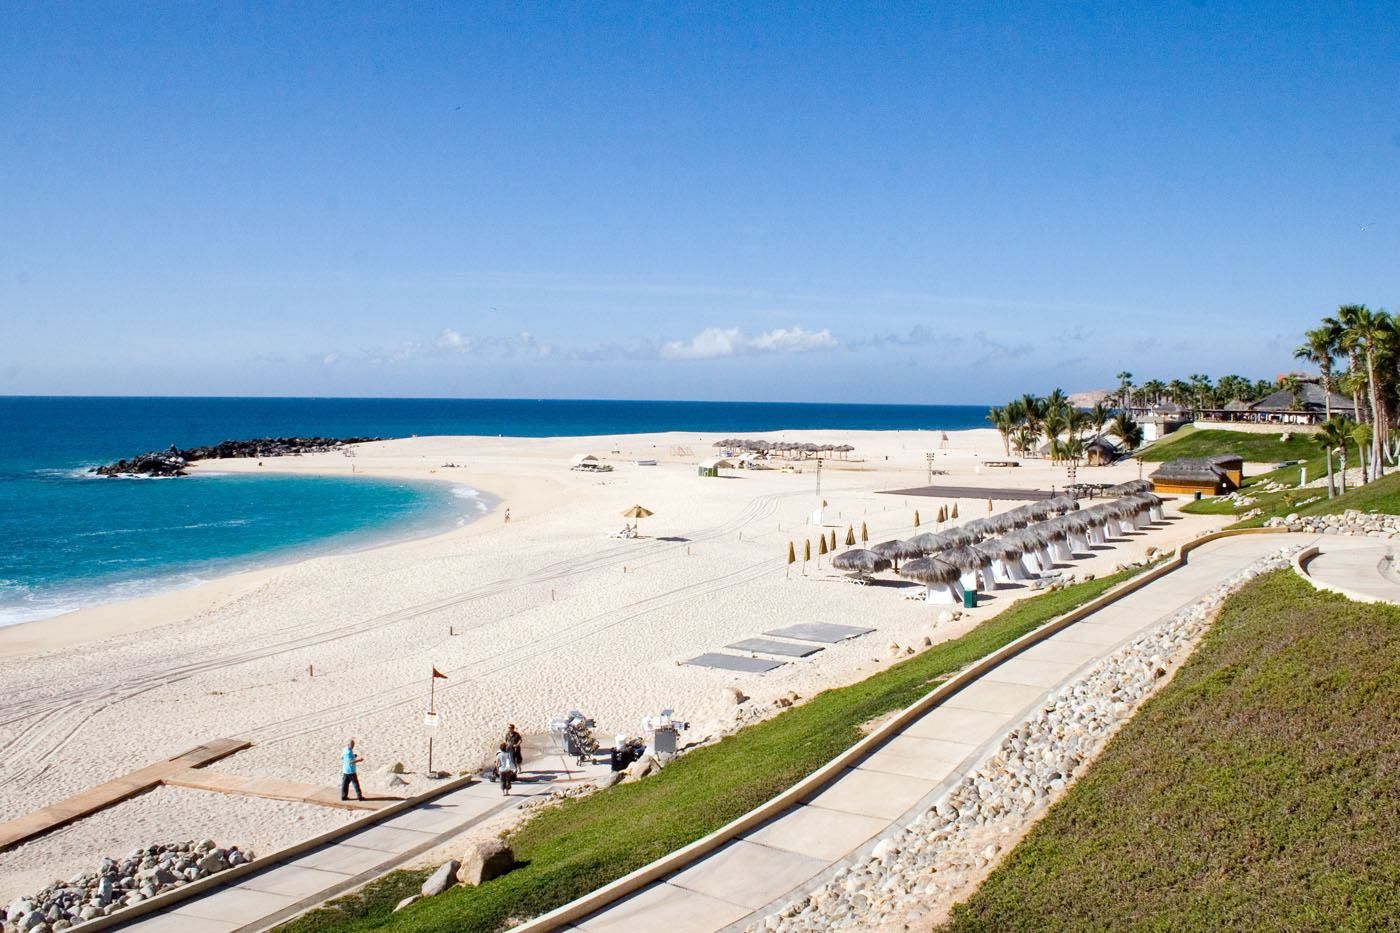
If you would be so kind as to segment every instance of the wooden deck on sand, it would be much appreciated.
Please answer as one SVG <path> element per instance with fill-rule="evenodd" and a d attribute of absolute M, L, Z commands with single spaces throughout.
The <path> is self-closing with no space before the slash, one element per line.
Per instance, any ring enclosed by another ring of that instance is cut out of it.
<path fill-rule="evenodd" d="M 220 738 L 91 788 L 41 809 L 0 824 L 0 851 L 18 844 L 162 785 L 178 786 L 234 794 L 300 802 L 356 810 L 375 810 L 389 805 L 401 798 L 382 797 L 361 801 L 340 801 L 337 788 L 305 784 L 268 778 L 252 778 L 201 770 L 205 766 L 250 747 L 252 742 L 240 739 Z"/>

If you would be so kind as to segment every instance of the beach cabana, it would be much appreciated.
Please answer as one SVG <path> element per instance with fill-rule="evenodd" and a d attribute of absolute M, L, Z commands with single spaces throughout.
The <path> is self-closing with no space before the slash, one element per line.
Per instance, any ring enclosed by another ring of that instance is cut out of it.
<path fill-rule="evenodd" d="M 600 472 L 611 471 L 612 467 L 601 462 L 594 454 L 576 454 L 571 459 L 571 469 L 576 471 L 593 472 Z"/>
<path fill-rule="evenodd" d="M 897 571 L 901 576 L 925 585 L 925 600 L 932 603 L 957 604 L 962 602 L 963 592 L 960 582 L 961 571 L 954 565 L 933 557 L 926 557 L 908 561 L 903 568 Z"/>
<path fill-rule="evenodd" d="M 974 546 L 975 549 L 988 557 L 991 563 L 992 574 L 998 583 L 1013 583 L 1027 579 L 1028 575 L 1021 559 L 1022 552 L 1019 545 L 1004 538 L 1000 538 L 982 542 Z"/>
<path fill-rule="evenodd" d="M 862 582 L 867 581 L 871 575 L 890 569 L 891 561 L 868 549 L 851 548 L 835 556 L 832 560 L 832 567 L 849 573 L 853 579 Z"/>
<path fill-rule="evenodd" d="M 993 568 L 993 560 L 983 552 L 974 547 L 961 546 L 945 550 L 935 555 L 937 559 L 954 565 L 960 572 L 960 583 L 965 592 L 969 590 L 987 592 L 997 589 L 998 585 Z"/>
<path fill-rule="evenodd" d="M 716 478 L 720 476 L 720 469 L 730 469 L 734 467 L 729 459 L 718 457 L 710 457 L 700 461 L 697 468 L 699 476 Z"/>
<path fill-rule="evenodd" d="M 1064 520 L 1066 516 L 1062 516 L 1044 523 L 1039 526 L 1048 539 L 1048 551 L 1053 560 L 1067 562 L 1072 561 L 1076 558 L 1071 544 L 1069 526 Z"/>
<path fill-rule="evenodd" d="M 1104 502 L 1080 513 L 1089 523 L 1085 530 L 1087 538 L 1090 544 L 1103 546 L 1108 544 L 1110 514 L 1109 514 L 1110 504 Z"/>

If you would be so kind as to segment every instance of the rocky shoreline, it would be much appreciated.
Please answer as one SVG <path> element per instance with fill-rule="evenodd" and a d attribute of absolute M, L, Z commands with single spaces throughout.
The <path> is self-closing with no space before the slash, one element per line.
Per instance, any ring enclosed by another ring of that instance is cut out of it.
<path fill-rule="evenodd" d="M 187 465 L 196 461 L 238 458 L 252 458 L 261 459 L 340 450 L 350 445 L 382 440 L 377 437 L 328 438 L 324 437 L 281 437 L 240 440 L 226 440 L 218 444 L 181 449 L 174 445 L 163 451 L 152 451 L 93 468 L 88 472 L 107 477 L 173 477 L 187 475 Z"/>

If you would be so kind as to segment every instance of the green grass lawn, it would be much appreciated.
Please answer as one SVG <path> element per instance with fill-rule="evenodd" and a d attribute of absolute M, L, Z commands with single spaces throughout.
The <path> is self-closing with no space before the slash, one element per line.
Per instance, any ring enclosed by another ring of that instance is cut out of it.
<path fill-rule="evenodd" d="M 1184 505 L 1182 511 L 1193 514 L 1231 514 L 1261 508 L 1261 515 L 1237 523 L 1230 527 L 1252 527 L 1262 525 L 1270 518 L 1296 513 L 1301 516 L 1338 513 L 1351 509 L 1366 512 L 1400 513 L 1400 472 L 1389 474 L 1372 483 L 1348 489 L 1346 493 L 1327 500 L 1325 488 L 1296 489 L 1292 488 L 1277 492 L 1262 492 L 1258 490 L 1271 480 L 1291 485 L 1298 483 L 1299 467 L 1293 466 L 1246 480 L 1243 491 L 1256 499 L 1256 504 L 1239 509 L 1233 503 L 1221 498 L 1207 498 Z M 1307 463 L 1309 479 L 1325 476 L 1325 461 L 1320 457 Z M 1298 504 L 1309 499 L 1317 500 L 1303 505 Z"/>
<path fill-rule="evenodd" d="M 395 871 L 355 895 L 332 903 L 279 928 L 297 933 L 374 930 L 492 933 L 509 925 L 511 921 L 542 914 L 624 875 L 707 834 L 779 794 L 850 747 L 863 736 L 862 725 L 910 705 L 952 674 L 1048 621 L 1089 601 L 1139 572 L 1139 567 L 1023 600 L 956 639 L 935 646 L 851 686 L 829 690 L 769 720 L 748 727 L 714 745 L 692 750 L 655 776 L 568 801 L 537 813 L 509 838 L 521 868 L 477 888 L 458 888 L 394 914 L 393 905 L 416 890 L 428 872 Z"/>
<path fill-rule="evenodd" d="M 1276 463 L 1294 459 L 1306 459 L 1317 455 L 1317 446 L 1310 434 L 1293 433 L 1286 442 L 1282 440 L 1282 434 L 1255 434 L 1227 430 L 1187 427 L 1179 430 L 1151 444 L 1138 455 L 1145 461 L 1155 462 L 1184 457 L 1195 458 L 1226 454 L 1236 454 L 1251 462 Z"/>
<path fill-rule="evenodd" d="M 1103 754 L 966 903 L 956 908 L 946 929 L 960 933 L 1000 930 L 1395 930 L 1400 922 L 1400 608 L 1356 603 L 1317 591 L 1287 570 L 1258 579 L 1228 600 L 1200 647 L 1171 683 L 1112 739 Z"/>

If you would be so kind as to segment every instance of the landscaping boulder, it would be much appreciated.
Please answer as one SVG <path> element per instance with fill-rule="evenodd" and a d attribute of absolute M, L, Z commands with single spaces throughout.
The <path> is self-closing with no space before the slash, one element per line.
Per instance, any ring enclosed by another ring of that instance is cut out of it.
<path fill-rule="evenodd" d="M 424 898 L 433 897 L 445 891 L 452 883 L 461 865 L 459 861 L 454 859 L 444 863 L 428 877 L 422 885 L 421 893 Z"/>
<path fill-rule="evenodd" d="M 469 847 L 464 854 L 457 875 L 458 881 L 464 885 L 475 886 L 507 873 L 515 866 L 515 858 L 511 848 L 498 838 L 477 843 Z"/>

